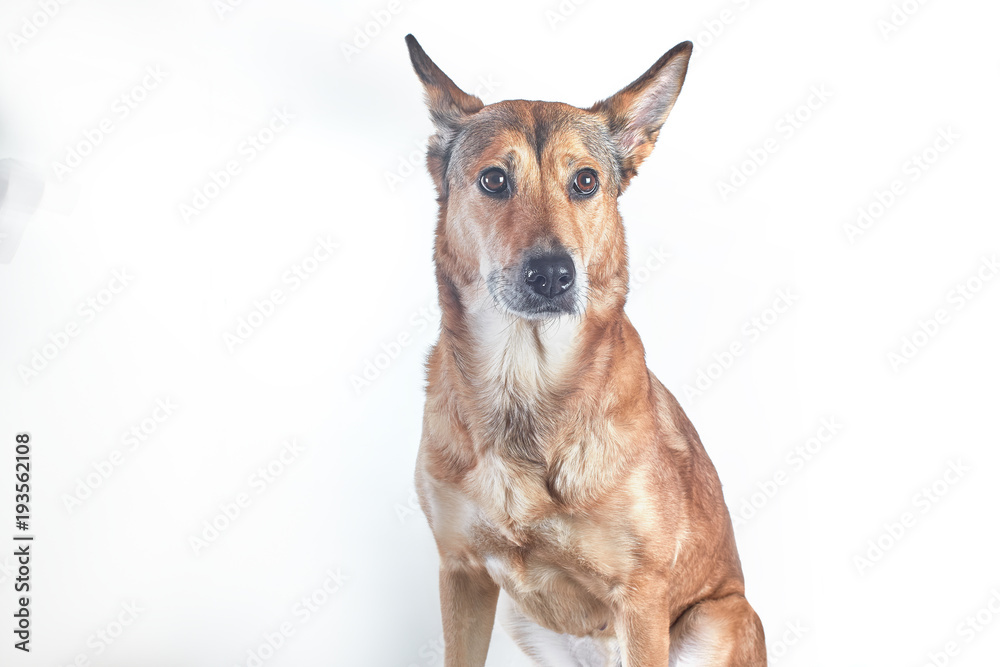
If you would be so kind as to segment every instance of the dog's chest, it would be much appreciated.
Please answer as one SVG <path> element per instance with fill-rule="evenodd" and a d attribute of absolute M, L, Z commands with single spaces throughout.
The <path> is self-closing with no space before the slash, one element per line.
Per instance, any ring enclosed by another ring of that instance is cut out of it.
<path fill-rule="evenodd" d="M 602 601 L 629 567 L 629 540 L 622 521 L 566 504 L 567 496 L 579 496 L 594 483 L 587 475 L 577 474 L 583 462 L 603 451 L 603 426 L 583 423 L 579 412 L 554 398 L 566 365 L 573 363 L 575 330 L 539 332 L 521 323 L 479 321 L 478 355 L 475 360 L 476 396 L 471 408 L 456 417 L 466 425 L 470 449 L 475 452 L 475 465 L 463 471 L 459 480 L 426 485 L 425 491 L 430 497 L 431 521 L 443 558 L 484 569 L 527 612 L 550 627 L 581 634 L 593 631 L 608 623 L 607 606 Z"/>
<path fill-rule="evenodd" d="M 623 580 L 631 566 L 628 546 L 630 539 L 621 523 L 605 522 L 593 517 L 577 516 L 556 511 L 529 523 L 510 523 L 504 520 L 496 521 L 494 512 L 476 511 L 470 524 L 468 536 L 475 558 L 525 613 L 553 630 L 583 635 L 600 630 L 612 620 L 607 602 L 617 583 Z"/>
<path fill-rule="evenodd" d="M 622 581 L 630 567 L 630 536 L 623 523 L 600 513 L 575 514 L 561 509 L 547 493 L 543 479 L 521 474 L 513 475 L 494 457 L 485 457 L 463 484 L 464 490 L 454 486 L 436 486 L 431 493 L 432 524 L 444 558 L 485 570 L 526 612 L 550 628 L 583 634 L 595 631 L 609 622 L 606 600 L 617 582 Z"/>

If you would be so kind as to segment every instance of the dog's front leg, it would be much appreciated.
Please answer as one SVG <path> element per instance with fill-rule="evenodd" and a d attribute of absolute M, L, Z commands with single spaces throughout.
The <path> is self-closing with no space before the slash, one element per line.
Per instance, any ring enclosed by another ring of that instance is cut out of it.
<path fill-rule="evenodd" d="M 499 591 L 499 586 L 483 571 L 452 567 L 442 564 L 439 581 L 445 648 L 445 667 L 484 667 L 493 627 Z"/>
<path fill-rule="evenodd" d="M 617 637 L 619 641 L 623 667 L 668 667 L 670 646 L 670 623 L 668 611 L 660 596 L 655 596 L 660 599 L 629 600 L 616 614 L 615 624 Z"/>

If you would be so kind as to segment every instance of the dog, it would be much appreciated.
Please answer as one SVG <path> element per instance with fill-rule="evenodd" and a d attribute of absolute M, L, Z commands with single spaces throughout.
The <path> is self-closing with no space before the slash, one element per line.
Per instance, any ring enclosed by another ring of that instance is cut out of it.
<path fill-rule="evenodd" d="M 409 34 L 406 39 L 414 70 L 423 86 L 434 130 L 428 145 L 427 166 L 439 196 L 433 258 L 442 314 L 440 336 L 428 356 L 425 410 L 415 476 L 417 493 L 440 553 L 439 588 L 447 667 L 483 667 L 497 615 L 517 645 L 539 665 L 648 667 L 694 665 L 757 667 L 767 664 L 762 623 L 745 597 L 744 578 L 719 478 L 696 431 L 674 397 L 647 368 L 641 340 L 624 312 L 628 282 L 625 236 L 617 201 L 651 151 L 685 79 L 693 44 L 684 41 L 666 53 L 644 74 L 617 93 L 585 110 L 562 103 L 512 100 L 489 104 L 459 89 Z M 580 54 L 583 73 L 593 53 Z"/>

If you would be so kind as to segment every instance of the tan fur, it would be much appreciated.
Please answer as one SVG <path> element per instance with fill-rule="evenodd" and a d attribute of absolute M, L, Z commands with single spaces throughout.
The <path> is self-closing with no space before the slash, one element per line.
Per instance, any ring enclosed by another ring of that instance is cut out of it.
<path fill-rule="evenodd" d="M 512 598 L 518 623 L 532 622 L 557 633 L 617 642 L 624 667 L 694 664 L 758 667 L 765 664 L 763 629 L 744 596 L 743 576 L 719 479 L 695 430 L 676 400 L 646 367 L 642 342 L 623 311 L 628 282 L 625 240 L 616 200 L 649 152 L 682 84 L 691 46 L 680 44 L 619 94 L 586 110 L 558 103 L 506 101 L 488 106 L 461 91 L 408 36 L 414 66 L 424 85 L 436 128 L 427 162 L 439 193 L 440 211 L 434 247 L 443 323 L 440 338 L 430 354 L 424 425 L 416 472 L 417 491 L 436 540 L 441 560 L 440 590 L 448 667 L 483 666 L 501 587 Z M 578 269 L 579 309 L 557 317 L 532 319 L 510 312 L 496 294 L 526 249 L 566 247 Z M 517 187 L 505 201 L 483 194 L 477 175 L 495 165 L 505 167 Z M 594 168 L 601 183 L 596 195 L 574 200 L 566 186 L 580 168 Z"/>

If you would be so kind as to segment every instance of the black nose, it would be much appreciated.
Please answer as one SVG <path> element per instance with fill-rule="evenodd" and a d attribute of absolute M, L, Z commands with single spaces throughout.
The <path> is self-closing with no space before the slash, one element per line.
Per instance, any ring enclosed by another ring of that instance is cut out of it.
<path fill-rule="evenodd" d="M 565 292 L 572 286 L 575 276 L 574 264 L 569 254 L 564 252 L 539 256 L 527 261 L 525 271 L 525 281 L 534 293 L 548 298 L 552 298 Z"/>

